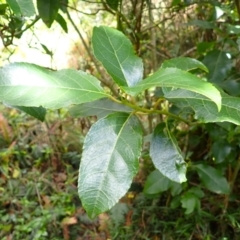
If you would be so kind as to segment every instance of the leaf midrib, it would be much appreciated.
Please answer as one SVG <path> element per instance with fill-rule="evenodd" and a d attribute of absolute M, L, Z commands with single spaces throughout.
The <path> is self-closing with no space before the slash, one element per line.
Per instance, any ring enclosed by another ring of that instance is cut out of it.
<path fill-rule="evenodd" d="M 109 167 L 109 163 L 110 164 L 113 153 L 118 141 L 120 138 L 120 136 L 125 126 L 129 119 L 130 119 L 131 115 L 129 115 L 122 126 L 118 134 L 114 145 L 112 149 L 111 154 L 108 159 L 108 163 L 106 167 L 105 168 L 104 172 L 106 173 L 109 171 L 107 171 Z M 96 197 L 93 206 L 94 204 L 94 207 L 92 211 L 94 214 L 96 208 L 100 193 L 100 192 L 102 193 L 104 192 L 100 191 L 102 189 L 103 183 L 106 177 L 106 174 L 104 174 L 103 180 L 102 180 L 100 185 L 98 189 L 97 197 Z"/>

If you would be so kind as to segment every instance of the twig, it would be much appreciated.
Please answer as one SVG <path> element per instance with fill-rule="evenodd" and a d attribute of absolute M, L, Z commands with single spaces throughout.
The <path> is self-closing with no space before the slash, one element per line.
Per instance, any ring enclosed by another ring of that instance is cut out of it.
<path fill-rule="evenodd" d="M 79 36 L 92 62 L 93 62 L 96 69 L 99 73 L 101 76 L 101 77 L 100 81 L 111 90 L 114 95 L 117 96 L 119 95 L 118 92 L 113 83 L 106 80 L 104 80 L 104 75 L 99 66 L 96 60 L 93 56 L 84 38 L 76 25 L 70 15 L 68 11 L 66 11 L 67 16 L 72 25 Z"/>

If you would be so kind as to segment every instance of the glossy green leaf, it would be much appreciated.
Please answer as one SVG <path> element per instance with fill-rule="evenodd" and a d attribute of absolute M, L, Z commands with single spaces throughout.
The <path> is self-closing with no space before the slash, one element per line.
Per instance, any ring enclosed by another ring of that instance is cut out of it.
<path fill-rule="evenodd" d="M 18 106 L 8 105 L 7 103 L 7 106 L 14 108 L 15 108 L 24 112 L 43 122 L 45 119 L 46 113 L 46 109 L 42 107 L 30 107 Z"/>
<path fill-rule="evenodd" d="M 168 59 L 170 60 L 165 60 L 161 66 L 161 68 L 177 68 L 186 71 L 190 71 L 196 69 L 200 69 L 206 72 L 208 72 L 208 70 L 206 66 L 201 62 L 195 59 L 184 57 L 177 57 L 179 58 Z"/>
<path fill-rule="evenodd" d="M 129 113 L 133 111 L 134 110 L 130 108 L 124 105 L 123 105 L 116 103 L 109 99 L 105 98 L 103 99 L 97 100 L 93 102 L 86 103 L 74 106 L 69 109 L 70 114 L 74 117 L 81 117 L 92 116 L 96 116 L 99 118 L 105 117 L 106 116 L 112 113 L 117 112 L 127 112 Z"/>
<path fill-rule="evenodd" d="M 179 89 L 168 92 L 165 96 L 170 102 L 175 103 L 178 107 L 183 109 L 186 108 L 191 108 L 195 113 L 195 118 L 201 121 L 206 122 L 230 122 L 235 124 L 240 125 L 240 98 L 230 96 L 223 92 L 221 93 L 222 97 L 222 107 L 220 113 L 214 103 L 207 98 L 199 94 L 194 93 L 186 90 L 180 90 Z"/>
<path fill-rule="evenodd" d="M 144 193 L 148 195 L 161 193 L 162 192 L 167 191 L 170 187 L 171 183 L 170 179 L 165 176 L 160 172 L 157 170 L 155 170 L 149 174 L 145 183 L 144 188 Z"/>
<path fill-rule="evenodd" d="M 109 27 L 102 26 L 100 27 L 94 27 L 93 32 L 92 43 L 94 54 L 98 60 L 102 63 L 104 67 L 111 76 L 116 83 L 120 86 L 133 86 L 142 80 L 143 72 L 143 67 L 142 60 L 134 54 L 133 48 L 131 43 L 129 39 L 121 32 Z"/>
<path fill-rule="evenodd" d="M 227 77 L 228 73 L 232 66 L 232 61 L 227 54 L 228 53 L 218 50 L 213 50 L 207 54 L 203 60 L 204 65 L 205 64 L 209 71 L 209 73 L 207 76 L 208 80 L 215 83 L 220 83 Z"/>
<path fill-rule="evenodd" d="M 58 71 L 51 71 L 32 64 L 24 63 L 14 63 L 3 67 L 5 68 L 0 69 L 0 101 L 3 101 L 11 105 L 24 106 L 38 107 L 40 106 L 48 108 L 59 108 L 68 106 L 72 104 L 78 104 L 93 101 L 107 96 L 100 85 L 100 82 L 94 77 L 83 72 L 70 69 Z"/>
<path fill-rule="evenodd" d="M 139 166 L 138 159 L 140 155 L 142 143 L 142 131 L 140 122 L 137 118 L 126 113 L 115 113 L 101 119 L 92 126 L 85 139 L 83 149 L 82 158 L 80 166 L 78 187 L 79 189 L 79 193 L 82 203 L 88 214 L 92 218 L 103 212 L 108 210 L 115 205 L 122 196 L 126 193 L 130 186 L 133 178 L 137 172 Z"/>
<path fill-rule="evenodd" d="M 46 26 L 50 28 L 53 22 L 57 17 L 58 12 L 60 5 L 60 0 L 37 0 L 37 10 L 38 8 L 39 15 L 43 21 L 46 25 Z"/>
<path fill-rule="evenodd" d="M 221 175 L 221 173 L 216 169 L 208 165 L 204 164 L 197 164 L 199 165 L 195 165 L 197 172 L 200 178 L 203 185 L 209 190 L 218 194 L 229 194 L 230 190 L 229 184 L 228 183 L 225 177 Z"/>
<path fill-rule="evenodd" d="M 107 5 L 114 10 L 117 11 L 119 4 L 120 0 L 106 0 Z"/>
<path fill-rule="evenodd" d="M 128 94 L 135 95 L 149 88 L 154 87 L 170 87 L 184 89 L 201 94 L 212 100 L 217 105 L 218 109 L 221 109 L 221 96 L 219 92 L 212 84 L 205 81 L 195 76 L 190 73 L 174 68 L 162 68 L 144 80 L 133 87 L 122 87 Z"/>
<path fill-rule="evenodd" d="M 14 13 L 15 14 L 19 16 L 24 15 L 22 16 L 30 17 L 34 15 L 35 13 L 35 8 L 33 2 L 33 0 L 7 0 L 7 2 Z"/>
<path fill-rule="evenodd" d="M 154 130 L 153 136 L 150 145 L 150 155 L 155 166 L 162 174 L 171 180 L 180 183 L 186 181 L 186 165 L 182 156 L 179 148 L 174 137 L 170 132 L 164 123 L 160 123 Z"/>
<path fill-rule="evenodd" d="M 67 24 L 65 20 L 62 16 L 62 14 L 61 16 L 58 12 L 56 19 L 56 22 L 60 23 L 59 24 L 66 33 L 68 33 L 68 29 Z"/>

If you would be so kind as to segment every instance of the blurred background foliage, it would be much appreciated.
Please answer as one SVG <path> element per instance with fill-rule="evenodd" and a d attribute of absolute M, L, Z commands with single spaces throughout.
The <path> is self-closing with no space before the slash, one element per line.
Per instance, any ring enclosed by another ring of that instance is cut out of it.
<path fill-rule="evenodd" d="M 240 183 L 238 174 L 240 166 L 240 128 L 230 123 L 201 124 L 189 126 L 181 124 L 173 130 L 188 163 L 188 182 L 183 184 L 175 184 L 162 176 L 152 165 L 147 148 L 150 134 L 159 116 L 149 116 L 144 122 L 146 136 L 144 149 L 140 160 L 141 168 L 126 196 L 110 211 L 94 220 L 89 220 L 82 207 L 77 192 L 77 178 L 83 140 L 95 117 L 72 118 L 66 110 L 48 111 L 43 123 L 15 109 L 0 105 L 0 238 L 4 240 L 40 240 L 49 239 L 53 240 L 100 239 L 152 239 L 156 240 L 195 239 L 220 239 L 225 240 L 240 239 Z M 45 16 L 45 9 L 41 10 L 41 4 L 47 4 L 42 0 L 34 2 L 38 13 L 30 16 L 25 12 L 13 11 L 10 1 L 0 0 L 0 31 L 1 43 L 0 66 L 16 61 L 25 61 L 41 65 L 54 70 L 65 68 L 72 68 L 84 70 L 98 77 L 104 85 L 111 85 L 111 80 L 102 67 L 93 57 L 90 40 L 93 26 L 98 25 L 112 26 L 123 32 L 131 41 L 137 54 L 143 59 L 145 76 L 155 71 L 164 60 L 180 56 L 191 57 L 202 61 L 209 69 L 207 79 L 232 96 L 240 96 L 239 72 L 240 64 L 239 52 L 240 46 L 240 1 L 214 0 L 199 1 L 195 0 L 96 0 L 92 1 L 74 0 L 61 0 L 57 6 L 52 3 L 49 8 L 49 15 Z M 154 94 L 150 91 L 139 97 L 139 101 L 149 106 L 156 95 L 161 94 L 161 89 L 156 89 Z"/>

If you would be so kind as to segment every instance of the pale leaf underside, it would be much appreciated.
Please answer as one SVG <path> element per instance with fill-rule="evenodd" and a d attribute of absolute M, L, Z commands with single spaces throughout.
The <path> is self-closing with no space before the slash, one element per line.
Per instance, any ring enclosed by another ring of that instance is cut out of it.
<path fill-rule="evenodd" d="M 186 90 L 181 90 L 179 89 L 168 92 L 165 96 L 169 101 L 175 104 L 180 108 L 184 109 L 185 108 L 191 108 L 195 113 L 195 117 L 199 120 L 205 122 L 230 122 L 235 124 L 240 125 L 240 98 L 230 96 L 225 93 L 221 93 L 222 97 L 222 107 L 220 113 L 215 104 L 207 98 L 199 94 L 194 93 Z"/>
<path fill-rule="evenodd" d="M 101 119 L 92 126 L 85 139 L 84 144 L 82 158 L 80 166 L 79 179 L 79 194 L 84 207 L 91 218 L 95 217 L 99 214 L 113 207 L 127 191 L 131 183 L 134 176 L 138 170 L 138 160 L 141 151 L 142 137 L 142 133 L 141 126 L 137 118 L 126 113 L 115 113 Z"/>

